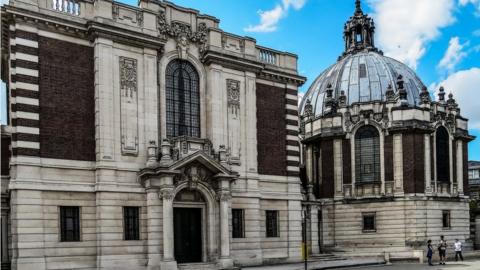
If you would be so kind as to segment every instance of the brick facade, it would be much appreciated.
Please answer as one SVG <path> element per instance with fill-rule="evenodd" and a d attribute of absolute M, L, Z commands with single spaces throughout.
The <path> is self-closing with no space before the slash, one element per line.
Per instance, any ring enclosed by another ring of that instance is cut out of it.
<path fill-rule="evenodd" d="M 40 92 L 40 113 L 41 117 L 40 126 L 40 156 L 50 158 L 94 161 L 95 157 L 95 136 L 94 99 L 94 70 L 93 65 L 94 61 L 93 48 L 39 36 Z"/>
<path fill-rule="evenodd" d="M 424 135 L 415 133 L 406 133 L 402 135 L 403 141 L 403 175 L 404 193 L 424 193 L 425 189 L 424 159 Z"/>
<path fill-rule="evenodd" d="M 286 160 L 286 141 L 286 137 L 285 100 L 285 90 L 277 87 L 256 83 L 257 129 L 258 173 L 268 175 L 286 175 Z"/>
<path fill-rule="evenodd" d="M 334 154 L 333 143 L 333 139 L 327 139 L 321 141 L 320 145 L 321 157 L 321 165 L 322 163 L 321 170 L 322 170 L 319 188 L 319 192 L 320 198 L 334 198 L 334 162 L 333 158 Z"/>
<path fill-rule="evenodd" d="M 394 181 L 393 166 L 393 136 L 389 135 L 390 136 L 385 136 L 384 143 L 384 163 L 385 181 Z"/>
<path fill-rule="evenodd" d="M 10 149 L 11 141 L 10 137 L 2 136 L 1 139 L 1 175 L 9 175 L 9 168 L 11 153 Z"/>

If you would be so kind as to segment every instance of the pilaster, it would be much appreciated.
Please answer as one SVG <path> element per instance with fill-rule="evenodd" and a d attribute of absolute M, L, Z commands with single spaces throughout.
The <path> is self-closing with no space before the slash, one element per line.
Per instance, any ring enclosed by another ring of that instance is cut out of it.
<path fill-rule="evenodd" d="M 456 151 L 457 149 L 456 158 L 456 172 L 457 188 L 459 195 L 463 195 L 464 191 L 463 182 L 463 163 L 465 162 L 463 159 L 463 141 L 457 139 L 456 144 L 457 144 Z"/>
<path fill-rule="evenodd" d="M 395 195 L 403 195 L 404 191 L 403 186 L 403 158 L 402 135 L 400 134 L 394 134 L 393 137 L 393 152 L 394 174 L 394 191 Z"/>

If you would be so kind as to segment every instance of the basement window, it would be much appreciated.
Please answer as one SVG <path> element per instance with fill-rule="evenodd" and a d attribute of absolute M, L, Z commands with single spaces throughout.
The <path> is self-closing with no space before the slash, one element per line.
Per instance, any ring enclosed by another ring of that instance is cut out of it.
<path fill-rule="evenodd" d="M 363 232 L 376 232 L 376 213 L 364 213 L 362 214 L 363 222 Z"/>
<path fill-rule="evenodd" d="M 450 219 L 450 211 L 446 210 L 445 210 L 443 211 L 442 212 L 442 225 L 443 229 L 449 229 L 451 228 Z"/>

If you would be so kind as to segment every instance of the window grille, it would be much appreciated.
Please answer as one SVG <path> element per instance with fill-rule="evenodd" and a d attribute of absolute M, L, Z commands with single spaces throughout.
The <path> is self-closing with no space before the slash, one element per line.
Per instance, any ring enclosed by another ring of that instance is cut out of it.
<path fill-rule="evenodd" d="M 372 126 L 364 126 L 357 131 L 355 137 L 355 161 L 356 181 L 360 183 L 361 182 L 372 182 L 380 180 L 380 143 L 378 130 Z"/>
<path fill-rule="evenodd" d="M 244 210 L 242 209 L 232 209 L 232 237 L 235 238 L 244 238 Z"/>
<path fill-rule="evenodd" d="M 192 64 L 185 60 L 177 59 L 172 61 L 167 65 L 166 74 L 166 133 L 169 138 L 181 136 L 200 137 L 200 108 L 199 85 L 199 76 Z"/>
<path fill-rule="evenodd" d="M 279 237 L 278 218 L 278 211 L 272 210 L 267 210 L 266 213 L 266 237 Z"/>
<path fill-rule="evenodd" d="M 80 241 L 80 226 L 79 207 L 65 206 L 60 206 L 60 217 L 61 241 L 63 242 Z"/>
<path fill-rule="evenodd" d="M 139 240 L 139 207 L 124 207 L 123 214 L 124 212 L 124 239 L 127 240 Z"/>
<path fill-rule="evenodd" d="M 366 232 L 372 232 L 376 231 L 376 214 L 374 213 L 364 213 L 363 215 L 362 213 L 363 219 L 363 231 Z"/>

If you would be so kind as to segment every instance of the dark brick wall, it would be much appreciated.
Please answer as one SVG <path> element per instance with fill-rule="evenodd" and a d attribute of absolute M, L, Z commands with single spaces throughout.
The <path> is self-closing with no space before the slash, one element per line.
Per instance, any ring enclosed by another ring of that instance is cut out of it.
<path fill-rule="evenodd" d="M 343 183 L 346 184 L 351 184 L 351 149 L 350 140 L 348 139 L 344 139 L 342 143 L 342 147 L 343 167 Z"/>
<path fill-rule="evenodd" d="M 64 159 L 94 161 L 95 157 L 95 130 L 94 107 L 94 52 L 92 47 L 84 46 L 45 37 L 39 37 L 40 97 L 40 153 L 41 157 Z"/>
<path fill-rule="evenodd" d="M 393 166 L 393 137 L 394 136 L 390 135 L 389 136 L 385 136 L 384 143 L 384 156 L 385 176 L 385 181 L 394 181 Z"/>
<path fill-rule="evenodd" d="M 257 83 L 256 85 L 257 127 L 257 148 L 258 154 L 257 158 L 258 166 L 258 173 L 268 175 L 279 175 L 284 176 L 287 174 L 286 167 L 286 144 L 285 95 L 285 89 Z"/>
<path fill-rule="evenodd" d="M 463 155 L 463 178 L 464 194 L 468 195 L 469 193 L 468 173 L 468 142 L 466 141 L 463 142 L 463 147 L 462 151 Z"/>
<path fill-rule="evenodd" d="M 1 175 L 9 175 L 9 165 L 10 161 L 11 153 L 10 149 L 11 141 L 10 137 L 3 137 L 2 135 L 1 140 Z"/>
<path fill-rule="evenodd" d="M 425 179 L 424 174 L 424 139 L 423 134 L 407 133 L 403 135 L 403 155 L 404 177 L 403 181 L 405 193 L 424 193 L 425 184 L 424 183 Z"/>
<path fill-rule="evenodd" d="M 333 157 L 334 153 L 333 146 L 333 140 L 329 140 L 322 140 L 320 146 L 321 147 L 322 175 L 321 183 L 319 189 L 320 198 L 334 198 L 334 162 Z"/>

